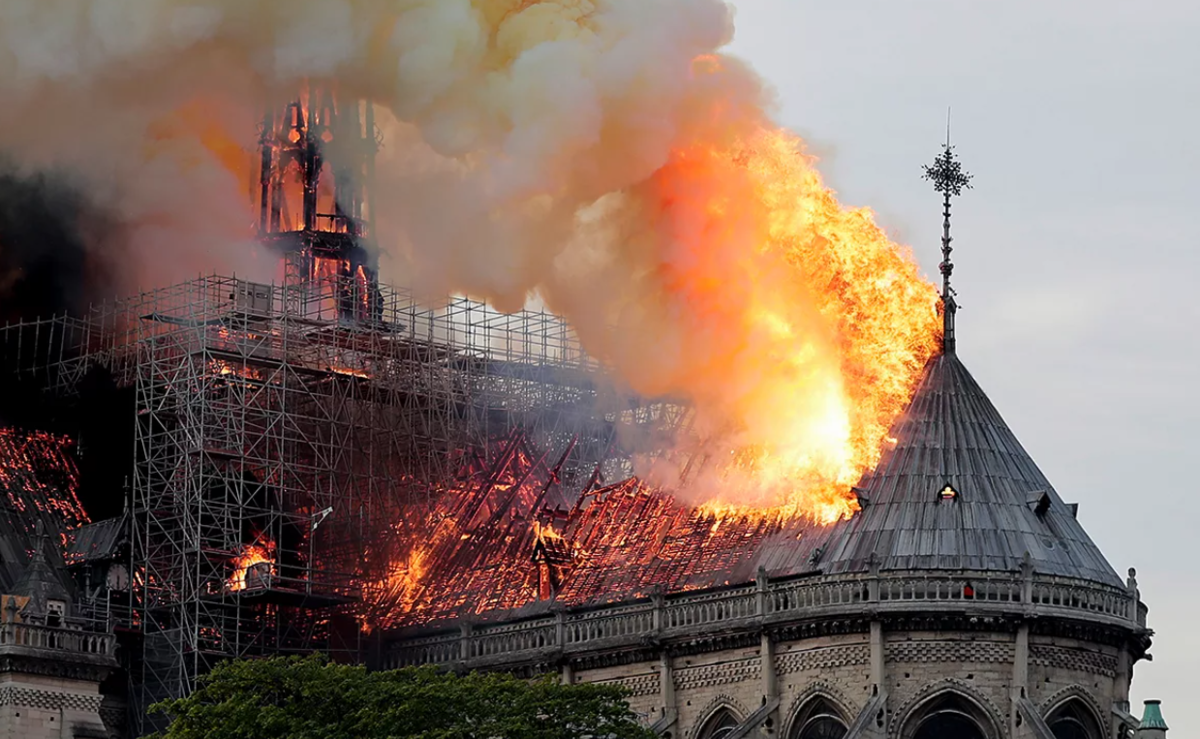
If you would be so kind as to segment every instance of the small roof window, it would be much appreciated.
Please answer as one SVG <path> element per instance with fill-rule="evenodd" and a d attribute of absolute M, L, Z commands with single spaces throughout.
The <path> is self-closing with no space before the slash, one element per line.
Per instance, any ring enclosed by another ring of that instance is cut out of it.
<path fill-rule="evenodd" d="M 959 492 L 948 483 L 938 492 L 937 498 L 939 502 L 946 501 L 957 501 L 959 497 Z"/>

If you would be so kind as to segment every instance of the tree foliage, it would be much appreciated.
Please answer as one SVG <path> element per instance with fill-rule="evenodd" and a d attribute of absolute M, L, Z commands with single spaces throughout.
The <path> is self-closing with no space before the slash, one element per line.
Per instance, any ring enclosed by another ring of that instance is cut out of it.
<path fill-rule="evenodd" d="M 165 714 L 173 721 L 159 739 L 399 739 L 652 739 L 654 734 L 641 726 L 630 711 L 620 687 L 596 685 L 561 685 L 553 676 L 530 682 L 506 674 L 480 673 L 458 676 L 429 667 L 371 672 L 362 667 L 334 664 L 319 655 L 225 662 L 204 677 L 190 697 L 156 704 L 151 711 Z"/>

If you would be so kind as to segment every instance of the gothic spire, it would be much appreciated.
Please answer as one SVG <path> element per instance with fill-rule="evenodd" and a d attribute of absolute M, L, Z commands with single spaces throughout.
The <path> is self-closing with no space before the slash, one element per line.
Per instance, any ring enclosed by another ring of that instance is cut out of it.
<path fill-rule="evenodd" d="M 933 165 L 925 165 L 923 178 L 932 182 L 936 192 L 942 193 L 944 197 L 942 249 L 943 260 L 939 266 L 943 279 L 941 298 L 941 309 L 944 324 L 943 351 L 948 354 L 955 353 L 954 318 L 957 308 L 954 297 L 955 293 L 949 281 L 953 270 L 950 228 L 951 198 L 960 196 L 963 189 L 971 189 L 970 181 L 973 176 L 962 170 L 960 162 L 955 158 L 950 141 L 949 115 L 948 114 L 946 143 L 944 144 L 942 154 L 935 158 Z"/>

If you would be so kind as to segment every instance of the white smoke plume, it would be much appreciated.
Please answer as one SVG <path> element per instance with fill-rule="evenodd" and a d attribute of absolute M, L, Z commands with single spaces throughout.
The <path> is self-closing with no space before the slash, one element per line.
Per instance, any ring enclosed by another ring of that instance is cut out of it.
<path fill-rule="evenodd" d="M 869 463 L 871 452 L 843 453 L 850 444 L 876 449 L 892 407 L 911 384 L 888 385 L 855 362 L 891 350 L 890 368 L 910 372 L 922 362 L 932 336 L 926 317 L 886 347 L 867 336 L 866 303 L 881 297 L 929 310 L 933 295 L 864 211 L 841 211 L 793 140 L 766 146 L 783 169 L 752 153 L 738 165 L 740 147 L 755 148 L 769 125 L 770 96 L 751 69 L 720 52 L 733 36 L 733 9 L 719 0 L 7 0 L 0 5 L 0 149 L 29 169 L 52 167 L 71 171 L 125 233 L 133 262 L 124 289 L 161 284 L 211 269 L 254 277 L 269 270 L 270 257 L 253 246 L 247 157 L 264 104 L 289 99 L 307 81 L 376 102 L 386 136 L 378 170 L 376 218 L 386 278 L 412 285 L 429 296 L 458 291 L 488 299 L 501 309 L 518 309 L 536 292 L 572 322 L 592 352 L 609 361 L 637 391 L 682 395 L 696 402 L 710 429 L 738 428 L 738 444 L 760 445 L 790 433 L 794 444 L 828 445 L 792 461 L 821 467 L 819 481 L 844 481 L 847 467 Z M 830 298 L 832 287 L 883 269 L 860 294 Z M 861 404 L 864 383 L 886 386 L 887 404 Z M 877 245 L 871 259 L 838 256 L 857 239 Z M 789 253 L 763 248 L 764 239 L 784 245 Z M 791 185 L 763 185 L 778 173 Z"/>

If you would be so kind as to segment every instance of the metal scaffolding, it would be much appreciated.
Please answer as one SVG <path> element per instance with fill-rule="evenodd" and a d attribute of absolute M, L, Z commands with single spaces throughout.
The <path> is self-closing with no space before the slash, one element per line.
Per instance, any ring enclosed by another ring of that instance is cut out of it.
<path fill-rule="evenodd" d="M 98 308 L 85 318 L 59 318 L 22 324 L 4 331 L 7 349 L 31 357 L 21 367 L 44 373 L 54 393 L 76 393 L 84 376 L 103 366 L 120 386 L 134 388 L 135 459 L 130 461 L 135 612 L 130 623 L 143 637 L 143 655 L 133 677 L 140 704 L 186 694 L 214 660 L 237 656 L 320 649 L 361 659 L 356 609 L 365 583 L 377 580 L 392 554 L 387 537 L 406 510 L 454 484 L 472 459 L 487 459 L 514 428 L 554 459 L 565 454 L 560 474 L 564 488 L 580 490 L 600 477 L 615 479 L 631 472 L 628 442 L 671 433 L 686 413 L 679 405 L 640 401 L 612 386 L 560 319 L 543 311 L 502 314 L 476 301 L 456 297 L 440 308 L 422 307 L 405 291 L 372 286 L 372 320 L 347 319 L 346 300 L 360 300 L 361 281 L 335 276 L 264 285 L 221 276 L 206 277 Z"/>

